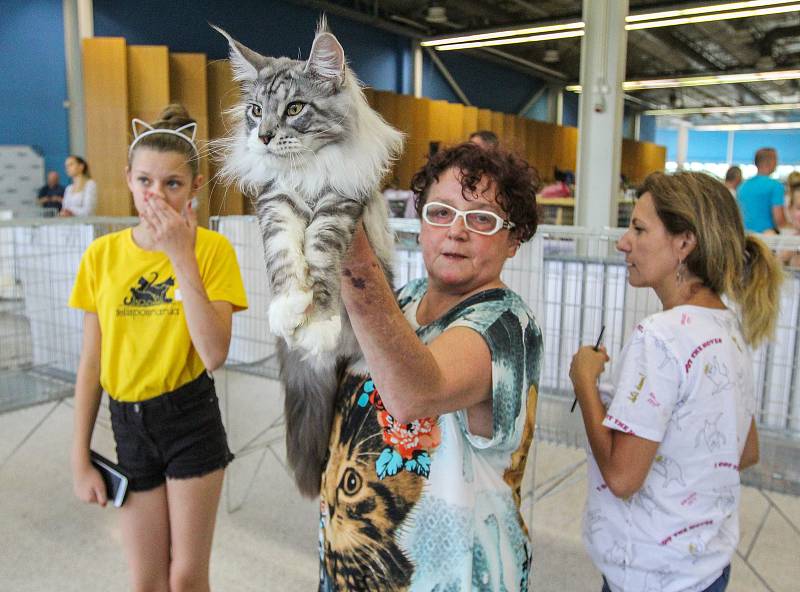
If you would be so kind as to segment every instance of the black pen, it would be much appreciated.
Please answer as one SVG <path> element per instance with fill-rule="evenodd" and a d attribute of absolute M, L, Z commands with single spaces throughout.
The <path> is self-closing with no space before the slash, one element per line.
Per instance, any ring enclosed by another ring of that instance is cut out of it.
<path fill-rule="evenodd" d="M 601 343 L 605 328 L 605 324 L 601 327 L 601 331 L 598 337 L 596 344 L 593 349 L 597 352 Z M 571 407 L 570 413 L 574 412 L 577 402 L 577 396 L 576 396 Z"/>

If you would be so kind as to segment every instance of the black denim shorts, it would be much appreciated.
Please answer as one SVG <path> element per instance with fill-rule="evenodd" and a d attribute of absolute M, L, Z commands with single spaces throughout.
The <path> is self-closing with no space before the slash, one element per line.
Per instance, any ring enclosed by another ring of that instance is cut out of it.
<path fill-rule="evenodd" d="M 228 446 L 213 379 L 204 371 L 199 377 L 175 390 L 138 403 L 110 401 L 111 422 L 117 450 L 118 463 L 128 477 L 130 491 L 142 491 L 152 489 L 163 483 L 166 478 L 177 479 L 201 476 L 227 466 L 234 457 Z"/>

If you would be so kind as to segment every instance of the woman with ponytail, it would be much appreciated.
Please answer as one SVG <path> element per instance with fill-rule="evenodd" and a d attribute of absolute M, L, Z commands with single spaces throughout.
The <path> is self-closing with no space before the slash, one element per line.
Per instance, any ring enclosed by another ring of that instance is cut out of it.
<path fill-rule="evenodd" d="M 603 574 L 603 591 L 623 592 L 656 589 L 666 592 L 695 591 L 720 592 L 728 586 L 731 559 L 738 542 L 739 471 L 758 462 L 758 442 L 754 414 L 756 406 L 751 349 L 772 335 L 776 323 L 782 274 L 780 265 L 763 243 L 753 235 L 746 236 L 737 203 L 722 183 L 702 173 L 652 174 L 645 180 L 628 229 L 616 246 L 625 256 L 631 286 L 653 288 L 664 309 L 638 323 L 622 351 L 608 393 L 600 393 L 596 383 L 609 358 L 604 348 L 582 347 L 573 358 L 570 375 L 580 405 L 589 443 L 589 492 L 584 522 L 584 544 L 597 567 Z"/>

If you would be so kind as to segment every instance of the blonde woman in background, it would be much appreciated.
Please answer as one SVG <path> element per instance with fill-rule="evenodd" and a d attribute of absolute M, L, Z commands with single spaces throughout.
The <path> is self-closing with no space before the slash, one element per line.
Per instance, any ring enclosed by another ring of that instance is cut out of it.
<path fill-rule="evenodd" d="M 789 186 L 787 198 L 787 220 L 789 225 L 781 229 L 781 235 L 792 236 L 800 236 L 800 174 L 798 174 L 797 183 L 793 185 L 790 184 L 793 175 L 798 173 L 792 173 L 787 180 L 787 185 Z M 779 257 L 782 262 L 790 267 L 796 268 L 800 268 L 800 253 L 795 250 L 783 250 L 779 252 Z"/>
<path fill-rule="evenodd" d="M 65 162 L 65 168 L 68 175 L 72 180 L 71 184 L 66 187 L 60 216 L 68 217 L 75 216 L 91 216 L 95 213 L 97 202 L 97 187 L 95 181 L 90 178 L 88 163 L 78 155 L 70 155 Z"/>
<path fill-rule="evenodd" d="M 645 180 L 629 228 L 616 247 L 625 254 L 630 286 L 653 288 L 664 308 L 636 325 L 617 360 L 610 392 L 601 394 L 596 384 L 609 358 L 604 348 L 582 347 L 573 358 L 570 375 L 580 406 L 590 446 L 588 496 L 582 537 L 592 560 L 603 574 L 603 592 L 629 592 L 656 589 L 666 592 L 721 592 L 727 588 L 731 561 L 739 539 L 740 470 L 758 462 L 758 440 L 755 422 L 756 402 L 751 349 L 772 335 L 776 323 L 782 274 L 779 264 L 764 243 L 753 235 L 745 235 L 738 204 L 722 183 L 702 173 L 652 174 Z"/>

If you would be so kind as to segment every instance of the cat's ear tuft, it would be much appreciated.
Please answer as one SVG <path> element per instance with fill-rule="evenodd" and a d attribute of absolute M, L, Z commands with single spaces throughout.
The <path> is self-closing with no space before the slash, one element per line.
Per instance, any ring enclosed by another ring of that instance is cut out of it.
<path fill-rule="evenodd" d="M 345 59 L 343 49 L 336 38 L 332 33 L 326 31 L 318 33 L 314 40 L 309 58 L 306 64 L 306 71 L 313 73 L 322 78 L 328 81 L 332 81 L 339 84 L 344 80 L 345 68 Z"/>
<path fill-rule="evenodd" d="M 229 44 L 230 54 L 230 59 L 234 80 L 239 81 L 255 81 L 260 70 L 266 65 L 268 58 L 248 48 L 234 39 L 224 30 L 210 23 L 210 26 L 224 36 L 227 40 Z"/>
<path fill-rule="evenodd" d="M 315 33 L 315 37 L 320 35 L 323 33 L 332 33 L 331 29 L 329 28 L 326 15 L 323 13 L 320 17 L 317 23 L 317 27 Z"/>

